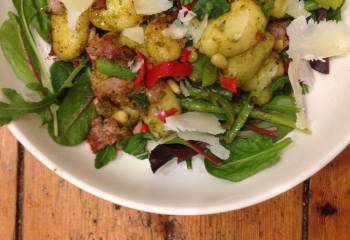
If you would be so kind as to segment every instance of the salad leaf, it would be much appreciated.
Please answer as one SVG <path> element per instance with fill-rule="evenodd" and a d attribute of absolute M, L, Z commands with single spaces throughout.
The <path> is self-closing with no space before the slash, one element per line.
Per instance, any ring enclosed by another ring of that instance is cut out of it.
<path fill-rule="evenodd" d="M 182 0 L 180 1 L 182 5 L 185 5 L 193 3 L 194 0 Z"/>
<path fill-rule="evenodd" d="M 193 7 L 193 11 L 197 14 L 198 18 L 201 20 L 207 15 L 211 18 L 216 18 L 220 16 L 229 11 L 230 11 L 230 4 L 225 0 L 197 0 L 194 5 Z"/>
<path fill-rule="evenodd" d="M 100 169 L 105 166 L 110 162 L 117 158 L 117 153 L 116 146 L 112 145 L 96 153 L 95 163 L 95 167 L 96 169 Z"/>
<path fill-rule="evenodd" d="M 258 2 L 260 6 L 266 17 L 269 17 L 274 4 L 274 1 L 272 0 L 259 0 Z"/>
<path fill-rule="evenodd" d="M 198 59 L 193 65 L 193 72 L 191 76 L 191 79 L 196 82 L 197 82 L 201 81 L 203 87 L 212 85 L 217 81 L 218 77 L 218 69 L 213 65 L 208 57 L 204 55 L 200 55 Z"/>
<path fill-rule="evenodd" d="M 75 67 L 70 63 L 61 61 L 57 61 L 52 65 L 50 70 L 52 81 L 52 83 L 55 93 L 59 94 L 63 92 L 64 90 L 73 86 L 74 81 L 81 71 L 85 68 L 87 63 L 87 59 L 81 59 L 80 61 L 80 65 L 76 67 Z"/>
<path fill-rule="evenodd" d="M 30 64 L 30 60 L 26 51 L 25 50 L 25 45 L 22 39 L 21 31 L 22 33 L 20 22 L 18 17 L 13 13 L 9 11 L 9 19 L 5 21 L 2 25 L 0 29 L 0 44 L 4 54 L 7 60 L 11 66 L 13 70 L 20 80 L 24 81 L 25 83 L 29 83 L 38 82 L 33 72 L 33 68 Z"/>
<path fill-rule="evenodd" d="M 50 42 L 49 35 L 49 34 L 51 30 L 51 22 L 49 17 L 45 10 L 47 5 L 47 0 L 25 0 L 27 1 L 23 1 L 24 5 L 24 14 L 27 20 L 27 22 L 32 24 L 35 29 L 39 34 L 46 42 Z M 13 0 L 13 3 L 17 10 L 17 12 L 20 12 L 20 2 L 23 0 Z"/>
<path fill-rule="evenodd" d="M 160 144 L 151 152 L 149 160 L 151 165 L 151 168 L 153 172 L 154 173 L 168 162 L 176 158 L 177 158 L 178 162 L 186 161 L 192 159 L 192 157 L 199 154 L 190 147 L 183 144 Z"/>
<path fill-rule="evenodd" d="M 142 93 L 139 93 L 133 96 L 134 103 L 135 102 L 139 107 L 147 109 L 146 108 L 148 107 L 149 103 L 146 95 Z"/>
<path fill-rule="evenodd" d="M 292 114 L 292 115 L 297 113 L 298 112 L 298 108 L 296 106 L 294 98 L 292 96 L 280 95 L 275 97 L 270 101 L 270 102 L 262 106 L 262 109 L 268 111 L 275 111 L 283 113 Z"/>
<path fill-rule="evenodd" d="M 87 69 L 83 72 L 77 78 L 75 84 L 68 92 L 57 112 L 58 124 L 58 134 L 56 137 L 53 130 L 53 124 L 49 124 L 49 132 L 51 136 L 58 143 L 62 145 L 71 146 L 79 144 L 83 142 L 86 138 L 88 134 L 90 128 L 90 124 L 91 120 L 97 116 L 95 108 L 93 104 L 93 94 L 91 86 L 90 77 L 90 71 L 91 70 Z"/>
<path fill-rule="evenodd" d="M 241 181 L 276 163 L 277 163 L 280 158 L 280 152 L 285 148 L 292 143 L 292 140 L 288 138 L 279 142 L 274 144 L 272 139 L 258 134 L 252 134 L 249 138 L 236 140 L 231 144 L 226 147 L 231 150 L 231 155 L 228 160 L 224 161 L 222 165 L 217 166 L 205 159 L 205 166 L 208 172 L 213 176 L 235 182 Z"/>
<path fill-rule="evenodd" d="M 294 98 L 291 96 L 282 95 L 278 95 L 273 98 L 269 103 L 262 106 L 263 110 L 272 114 L 280 116 L 282 118 L 287 119 L 295 123 L 296 121 L 296 114 L 298 111 Z M 290 132 L 294 129 L 294 128 L 275 123 L 273 124 L 266 122 L 262 122 L 259 126 L 264 128 L 277 127 L 277 139 L 280 139 L 284 137 Z"/>
<path fill-rule="evenodd" d="M 53 88 L 56 94 L 57 93 L 58 93 L 63 86 L 65 81 L 71 74 L 74 70 L 74 68 L 72 64 L 68 62 L 59 61 L 55 61 L 57 62 L 54 62 L 50 69 L 51 76 Z"/>
<path fill-rule="evenodd" d="M 139 133 L 125 139 L 121 142 L 121 146 L 124 152 L 125 152 L 136 157 L 137 158 L 143 160 L 143 159 L 147 159 L 149 155 L 148 151 L 146 149 L 147 140 L 144 138 L 142 133 Z"/>
<path fill-rule="evenodd" d="M 2 89 L 4 95 L 9 99 L 9 103 L 0 102 L 0 125 L 6 124 L 21 117 L 26 114 L 30 113 L 34 113 L 42 115 L 47 113 L 47 111 L 51 105 L 55 102 L 55 97 L 51 95 L 45 98 L 38 102 L 31 102 L 24 100 L 24 98 L 14 90 L 4 88 L 6 89 Z"/>

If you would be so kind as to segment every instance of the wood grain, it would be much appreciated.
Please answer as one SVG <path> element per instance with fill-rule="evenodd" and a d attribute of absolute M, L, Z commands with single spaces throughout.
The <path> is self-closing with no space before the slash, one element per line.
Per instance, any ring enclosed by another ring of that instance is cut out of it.
<path fill-rule="evenodd" d="M 42 165 L 26 151 L 25 158 L 25 183 L 23 225 L 23 234 L 25 240 L 57 239 L 88 240 L 96 239 L 107 240 L 131 240 L 166 239 L 171 240 L 194 239 L 208 240 L 221 239 L 247 239 L 251 240 L 260 239 L 297 240 L 301 239 L 302 213 L 302 187 L 300 186 L 272 200 L 254 207 L 235 212 L 210 216 L 182 217 L 166 216 L 146 213 L 121 207 L 96 198 L 80 190 L 61 179 Z"/>
<path fill-rule="evenodd" d="M 309 239 L 326 240 L 350 240 L 350 146 L 323 170 L 312 178 L 311 185 L 310 214 L 309 212 Z"/>
<path fill-rule="evenodd" d="M 209 216 L 187 217 L 178 217 L 174 218 L 175 223 L 181 227 L 180 236 L 183 237 L 178 239 L 224 240 L 243 239 L 255 240 L 259 239 L 276 240 L 297 240 L 302 239 L 302 186 L 298 186 L 288 192 L 268 201 L 252 207 L 237 211 Z M 176 238 L 179 233 L 175 231 L 174 235 Z M 169 237 L 169 239 L 177 239 L 175 238 Z"/>
<path fill-rule="evenodd" d="M 0 178 L 1 176 L 0 185 L 0 232 L 1 240 L 11 240 L 15 238 L 16 209 L 17 183 L 17 141 L 12 135 L 7 128 L 1 126 L 0 131 Z"/>

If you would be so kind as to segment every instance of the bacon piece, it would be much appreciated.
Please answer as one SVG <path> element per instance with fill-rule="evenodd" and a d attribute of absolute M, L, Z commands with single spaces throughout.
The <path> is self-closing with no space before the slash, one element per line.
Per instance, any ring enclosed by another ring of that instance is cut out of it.
<path fill-rule="evenodd" d="M 102 10 L 107 9 L 106 0 L 96 0 L 92 5 L 92 7 L 91 5 L 92 10 Z"/>
<path fill-rule="evenodd" d="M 103 58 L 112 59 L 118 62 L 122 67 L 127 67 L 129 62 L 134 59 L 136 55 L 135 51 L 130 48 L 126 47 L 120 47 L 116 44 L 114 40 L 117 37 L 113 34 L 107 34 L 101 37 L 97 34 L 95 36 L 91 37 L 89 41 L 89 45 L 87 48 L 87 52 L 91 60 L 95 60 L 98 58 Z"/>
<path fill-rule="evenodd" d="M 268 29 L 272 34 L 275 38 L 276 39 L 286 39 L 287 37 L 287 28 L 291 22 L 290 20 L 283 20 L 279 21 L 276 21 L 269 24 Z"/>
<path fill-rule="evenodd" d="M 116 120 L 112 118 L 107 118 L 109 119 L 102 120 L 102 118 L 97 118 L 91 121 L 91 129 L 89 134 L 87 140 L 93 152 L 97 152 L 104 149 L 105 148 L 116 143 L 118 139 L 118 135 L 120 131 L 120 129 Z"/>
<path fill-rule="evenodd" d="M 65 5 L 64 7 L 63 3 L 58 0 L 50 0 L 48 1 L 47 10 L 48 12 L 55 15 L 59 15 L 63 14 L 65 10 Z"/>
<path fill-rule="evenodd" d="M 91 77 L 92 85 L 93 83 L 94 95 L 99 99 L 108 99 L 113 103 L 116 105 L 122 105 L 122 106 L 126 105 L 130 103 L 130 97 L 132 96 L 134 88 L 133 82 L 131 82 L 116 78 L 100 78 L 100 77 L 96 75 L 92 75 Z"/>

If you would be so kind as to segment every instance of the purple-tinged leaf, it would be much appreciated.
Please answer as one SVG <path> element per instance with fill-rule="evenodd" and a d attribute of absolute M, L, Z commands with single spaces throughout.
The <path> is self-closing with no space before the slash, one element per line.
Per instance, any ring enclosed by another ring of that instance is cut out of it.
<path fill-rule="evenodd" d="M 321 73 L 325 74 L 329 74 L 330 72 L 330 68 L 329 59 L 327 58 L 323 60 L 314 60 L 310 61 L 310 66 L 315 70 Z"/>
<path fill-rule="evenodd" d="M 156 147 L 151 153 L 149 159 L 153 173 L 154 173 L 168 162 L 174 159 L 175 158 L 177 158 L 178 162 L 180 162 L 185 161 L 190 159 L 198 153 L 191 148 L 184 145 L 178 144 L 161 144 Z"/>

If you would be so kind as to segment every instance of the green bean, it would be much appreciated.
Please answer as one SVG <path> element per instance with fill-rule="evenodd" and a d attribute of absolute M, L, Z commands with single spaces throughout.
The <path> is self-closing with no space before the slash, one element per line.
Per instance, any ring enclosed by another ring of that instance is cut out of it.
<path fill-rule="evenodd" d="M 275 114 L 267 113 L 260 110 L 254 109 L 252 112 L 250 117 L 256 119 L 262 120 L 268 122 L 285 126 L 293 128 L 296 128 L 296 126 L 295 122 L 286 118 L 284 118 Z"/>
<path fill-rule="evenodd" d="M 243 105 L 233 126 L 225 133 L 224 140 L 227 143 L 231 143 L 236 137 L 241 128 L 243 127 L 251 113 L 253 109 L 253 105 L 251 104 L 250 103 L 248 99 Z"/>
<path fill-rule="evenodd" d="M 229 101 L 231 101 L 233 97 L 233 93 L 225 89 L 224 89 L 217 85 L 213 85 L 215 86 L 210 87 L 210 91 L 219 95 L 223 97 Z"/>
<path fill-rule="evenodd" d="M 224 110 L 221 107 L 213 105 L 213 104 L 207 101 L 198 99 L 186 98 L 184 99 L 182 99 L 181 102 L 182 107 L 186 109 L 191 111 L 204 112 L 210 113 L 225 114 Z"/>
<path fill-rule="evenodd" d="M 111 77 L 115 77 L 120 78 L 126 80 L 132 80 L 136 78 L 137 74 L 132 72 L 130 69 L 124 68 L 117 64 L 107 60 L 103 59 L 99 59 L 97 60 L 96 61 L 96 70 L 101 73 Z"/>
<path fill-rule="evenodd" d="M 234 124 L 235 118 L 235 113 L 232 109 L 230 102 L 229 103 L 226 99 L 219 95 L 214 93 L 211 93 L 210 95 L 213 101 L 218 102 L 222 108 L 227 118 L 227 123 L 228 127 L 230 127 Z"/>
<path fill-rule="evenodd" d="M 187 110 L 192 111 L 205 112 L 212 113 L 218 116 L 220 120 L 227 120 L 225 113 L 223 109 L 219 107 L 214 105 L 207 101 L 196 99 L 186 98 L 188 99 L 182 99 L 181 102 L 182 107 Z M 264 121 L 289 127 L 296 128 L 296 125 L 294 121 L 280 116 L 276 114 L 267 113 L 258 109 L 253 109 L 249 117 L 253 119 L 263 120 Z M 232 104 L 231 107 L 232 111 L 239 115 L 242 104 Z"/>
<path fill-rule="evenodd" d="M 197 98 L 201 98 L 206 99 L 209 97 L 209 93 L 208 92 L 201 89 L 196 88 L 189 84 L 187 84 L 186 87 L 188 89 L 190 96 Z"/>

